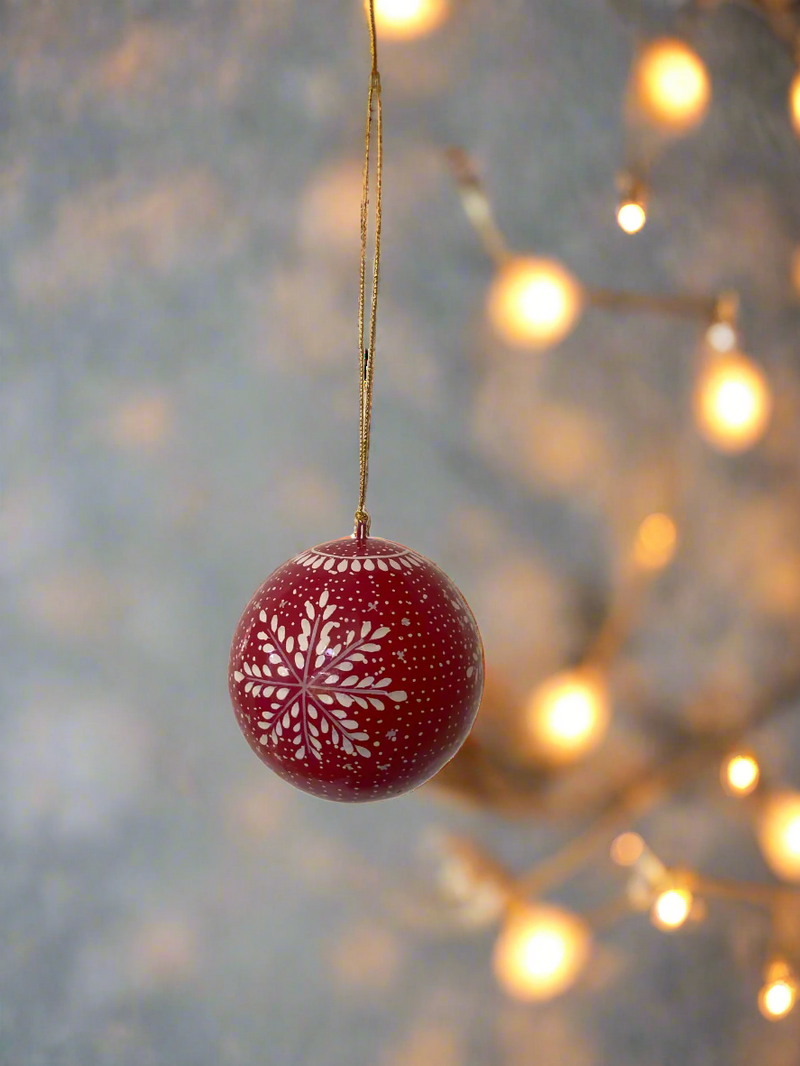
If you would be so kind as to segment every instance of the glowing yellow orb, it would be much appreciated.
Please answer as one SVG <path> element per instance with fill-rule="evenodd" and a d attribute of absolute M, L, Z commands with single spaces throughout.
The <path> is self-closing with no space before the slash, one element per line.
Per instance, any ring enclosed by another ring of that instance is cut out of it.
<path fill-rule="evenodd" d="M 670 888 L 660 893 L 654 901 L 651 913 L 651 919 L 654 925 L 666 931 L 675 930 L 684 924 L 692 910 L 693 897 L 690 891 L 684 888 Z"/>
<path fill-rule="evenodd" d="M 618 207 L 617 214 L 617 220 L 619 225 L 626 233 L 631 234 L 637 233 L 644 227 L 646 220 L 646 213 L 644 207 L 640 203 L 633 201 L 625 201 Z"/>
<path fill-rule="evenodd" d="M 536 753 L 551 762 L 569 762 L 583 756 L 600 742 L 608 728 L 609 712 L 606 688 L 599 676 L 590 671 L 576 670 L 556 674 L 535 689 L 528 702 L 525 717 L 526 729 Z"/>
<path fill-rule="evenodd" d="M 779 1020 L 789 1014 L 796 1002 L 796 989 L 793 983 L 786 979 L 780 978 L 763 985 L 759 995 L 759 1008 L 764 1017 L 770 1020 Z"/>
<path fill-rule="evenodd" d="M 644 519 L 639 528 L 634 545 L 634 559 L 639 566 L 649 569 L 659 569 L 671 561 L 677 546 L 677 531 L 674 521 L 664 513 L 656 512 Z"/>
<path fill-rule="evenodd" d="M 535 905 L 513 912 L 504 926 L 496 943 L 493 958 L 494 971 L 498 981 L 505 991 L 516 998 L 524 1000 L 545 1000 L 560 994 L 573 984 L 587 963 L 591 947 L 591 936 L 588 926 L 577 916 L 556 907 Z"/>
<path fill-rule="evenodd" d="M 374 0 L 374 6 L 377 31 L 381 36 L 398 39 L 409 39 L 427 34 L 438 28 L 448 15 L 448 0 Z"/>
<path fill-rule="evenodd" d="M 737 796 L 746 796 L 753 792 L 758 784 L 760 776 L 760 767 L 755 757 L 748 753 L 736 753 L 723 760 L 721 771 L 721 780 L 724 788 L 729 794 Z"/>
<path fill-rule="evenodd" d="M 789 104 L 790 114 L 795 130 L 800 134 L 800 72 L 796 74 L 791 83 L 789 93 Z"/>
<path fill-rule="evenodd" d="M 500 270 L 489 291 L 487 308 L 490 321 L 497 332 L 508 344 L 520 347 L 544 348 L 559 342 L 571 331 L 581 311 L 582 296 L 579 284 L 561 264 L 553 260 L 536 258 L 514 258 Z"/>
<path fill-rule="evenodd" d="M 759 829 L 759 842 L 766 860 L 774 872 L 781 878 L 788 881 L 800 881 L 800 794 L 792 792 L 783 792 L 772 795 L 765 804 L 761 814 Z"/>
<path fill-rule="evenodd" d="M 698 123 L 706 112 L 711 96 L 711 88 L 707 70 L 698 55 L 679 39 L 662 38 L 653 41 L 641 51 L 633 71 L 633 83 L 637 99 L 643 111 L 655 123 L 674 130 L 686 129 Z"/>
<path fill-rule="evenodd" d="M 756 443 L 765 431 L 771 414 L 772 400 L 766 379 L 759 367 L 738 352 L 712 358 L 705 363 L 697 382 L 694 399 L 695 413 L 700 431 L 711 445 L 724 452 L 736 452 L 744 450 Z"/>

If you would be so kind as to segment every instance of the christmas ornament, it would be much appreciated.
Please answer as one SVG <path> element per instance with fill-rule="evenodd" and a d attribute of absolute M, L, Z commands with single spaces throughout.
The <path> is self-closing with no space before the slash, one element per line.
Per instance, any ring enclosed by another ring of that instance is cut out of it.
<path fill-rule="evenodd" d="M 303 790 L 330 799 L 356 801 L 384 798 L 405 792 L 428 780 L 454 755 L 467 736 L 479 707 L 483 681 L 483 655 L 479 631 L 466 601 L 447 576 L 428 559 L 396 543 L 366 535 L 363 526 L 361 535 L 333 541 L 304 552 L 277 569 L 258 590 L 242 616 L 233 640 L 229 680 L 231 697 L 241 729 L 253 749 L 272 770 Z"/>
<path fill-rule="evenodd" d="M 385 798 L 409 791 L 430 778 L 456 753 L 468 734 L 478 710 L 483 688 L 483 651 L 479 631 L 466 601 L 451 580 L 429 560 L 404 546 L 370 535 L 370 519 L 366 509 L 381 231 L 382 143 L 381 85 L 377 68 L 374 3 L 367 4 L 372 64 L 369 83 L 362 196 L 358 323 L 359 431 L 360 482 L 354 534 L 305 551 L 273 571 L 249 603 L 234 633 L 229 662 L 229 691 L 238 722 L 251 747 L 272 770 L 302 790 L 327 799 L 356 802 Z M 367 346 L 365 340 L 366 274 L 371 145 L 374 111 L 376 131 L 374 253 Z"/>

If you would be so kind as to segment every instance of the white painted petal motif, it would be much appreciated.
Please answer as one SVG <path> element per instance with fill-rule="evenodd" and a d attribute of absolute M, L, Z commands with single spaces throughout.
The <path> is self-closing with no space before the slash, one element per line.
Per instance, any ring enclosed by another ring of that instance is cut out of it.
<path fill-rule="evenodd" d="M 366 746 L 371 734 L 352 715 L 364 711 L 384 711 L 387 700 L 398 705 L 409 698 L 404 690 L 391 690 L 392 679 L 367 672 L 370 656 L 382 650 L 379 642 L 390 633 L 390 627 L 365 619 L 357 630 L 351 630 L 331 649 L 331 631 L 340 626 L 332 617 L 343 608 L 330 602 L 330 589 L 323 589 L 315 603 L 306 600 L 298 631 L 276 612 L 269 619 L 268 630 L 259 631 L 256 638 L 264 643 L 262 650 L 271 665 L 243 662 L 232 678 L 253 699 L 274 700 L 256 724 L 261 731 L 260 745 L 277 745 L 290 737 L 298 760 L 312 756 L 322 763 L 326 749 L 337 749 L 349 756 L 371 759 L 373 752 Z M 402 569 L 396 560 L 360 560 L 363 569 Z M 333 559 L 312 552 L 298 560 L 307 565 L 336 565 Z M 337 567 L 340 571 L 352 565 L 359 560 L 340 560 Z M 267 683 L 274 670 L 283 681 Z M 258 618 L 267 626 L 268 614 L 262 610 Z M 317 637 L 312 649 L 312 633 Z"/>

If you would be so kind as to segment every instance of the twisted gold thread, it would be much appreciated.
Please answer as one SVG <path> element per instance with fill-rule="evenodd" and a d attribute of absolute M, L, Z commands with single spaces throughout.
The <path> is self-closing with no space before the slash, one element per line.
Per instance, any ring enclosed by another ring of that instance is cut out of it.
<path fill-rule="evenodd" d="M 362 525 L 369 532 L 370 517 L 365 508 L 369 468 L 374 362 L 380 259 L 383 149 L 382 140 L 382 112 L 380 76 L 377 65 L 377 51 L 374 0 L 367 0 L 367 15 L 370 43 L 371 65 L 368 93 L 361 206 L 361 240 L 359 278 L 358 326 L 359 426 L 359 463 L 360 471 L 358 503 L 355 514 L 356 526 Z M 366 270 L 369 227 L 369 183 L 370 179 L 373 115 L 375 120 L 375 185 L 374 252 L 367 344 L 365 348 Z"/>

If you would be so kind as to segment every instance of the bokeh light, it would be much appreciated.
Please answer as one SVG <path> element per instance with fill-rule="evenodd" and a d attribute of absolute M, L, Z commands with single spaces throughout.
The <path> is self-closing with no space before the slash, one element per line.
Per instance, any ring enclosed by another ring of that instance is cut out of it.
<path fill-rule="evenodd" d="M 723 761 L 721 769 L 721 779 L 723 787 L 730 795 L 739 796 L 745 796 L 751 794 L 758 785 L 760 777 L 760 767 L 755 757 L 749 753 L 743 752 L 738 752 L 730 755 Z"/>
<path fill-rule="evenodd" d="M 526 730 L 536 753 L 547 761 L 563 763 L 580 758 L 599 744 L 607 730 L 609 718 L 608 696 L 605 684 L 596 672 L 589 670 L 572 670 L 556 674 L 534 689 L 529 699 L 525 716 Z"/>
<path fill-rule="evenodd" d="M 491 324 L 505 342 L 518 347 L 544 348 L 556 344 L 566 336 L 573 327 L 581 311 L 582 297 L 579 283 L 561 264 L 553 260 L 540 258 L 515 258 L 505 265 L 499 272 L 489 291 L 487 310 Z"/>
<path fill-rule="evenodd" d="M 685 922 L 691 913 L 693 901 L 693 897 L 690 891 L 683 887 L 671 887 L 661 892 L 654 901 L 651 912 L 651 920 L 655 926 L 665 931 L 671 931 L 680 928 Z"/>
<path fill-rule="evenodd" d="M 763 987 L 759 996 L 759 1006 L 763 1015 L 770 1020 L 778 1020 L 786 1016 L 794 1007 L 796 999 L 796 992 L 793 986 L 784 980 L 777 980 Z"/>
<path fill-rule="evenodd" d="M 633 84 L 637 100 L 644 113 L 654 123 L 673 130 L 684 130 L 698 123 L 706 112 L 711 96 L 711 85 L 705 66 L 697 54 L 681 41 L 673 38 L 661 38 L 651 42 L 642 50 L 634 67 Z"/>
<path fill-rule="evenodd" d="M 800 297 L 800 245 L 792 251 L 790 266 L 790 277 L 795 296 Z"/>
<path fill-rule="evenodd" d="M 716 351 L 722 353 L 726 353 L 734 350 L 737 345 L 738 339 L 736 330 L 732 323 L 724 321 L 715 321 L 708 328 L 706 332 L 706 341 L 711 348 Z"/>
<path fill-rule="evenodd" d="M 698 427 L 707 441 L 718 450 L 726 452 L 738 452 L 749 448 L 761 438 L 768 424 L 772 406 L 771 394 L 765 376 L 757 365 L 738 352 L 708 359 L 702 369 L 695 387 L 694 405 Z"/>
<path fill-rule="evenodd" d="M 786 1017 L 792 1010 L 795 1005 L 797 997 L 797 983 L 796 976 L 786 961 L 782 959 L 774 959 L 766 969 L 764 984 L 759 992 L 758 1003 L 762 1015 L 769 1020 L 776 1021 Z"/>
<path fill-rule="evenodd" d="M 634 866 L 644 853 L 645 847 L 644 841 L 640 835 L 634 832 L 626 832 L 621 834 L 613 841 L 610 851 L 612 860 L 618 865 L 624 867 Z"/>
<path fill-rule="evenodd" d="M 761 812 L 758 830 L 759 841 L 764 857 L 777 876 L 788 881 L 800 881 L 800 793 L 792 792 L 781 792 L 771 795 L 765 803 Z"/>
<path fill-rule="evenodd" d="M 384 37 L 398 39 L 410 39 L 431 33 L 441 25 L 448 15 L 448 0 L 374 0 L 376 27 L 379 34 Z"/>
<path fill-rule="evenodd" d="M 535 905 L 512 912 L 502 930 L 496 943 L 493 960 L 495 974 L 503 989 L 516 998 L 524 1000 L 546 1000 L 558 995 L 570 987 L 578 977 L 588 961 L 591 945 L 591 935 L 588 926 L 576 915 L 556 907 Z"/>
<path fill-rule="evenodd" d="M 794 77 L 790 85 L 789 96 L 789 107 L 791 120 L 796 131 L 800 134 L 800 71 Z"/>
<path fill-rule="evenodd" d="M 161 446 L 172 428 L 174 419 L 173 407 L 169 399 L 165 394 L 155 392 L 148 395 L 135 396 L 128 398 L 109 413 L 108 434 L 111 441 L 119 448 L 133 452 L 154 452 Z"/>
<path fill-rule="evenodd" d="M 661 512 L 655 512 L 644 519 L 639 527 L 634 545 L 634 559 L 637 564 L 646 569 L 658 569 L 668 564 L 674 556 L 678 539 L 676 525 L 671 517 Z"/>
<path fill-rule="evenodd" d="M 617 212 L 617 220 L 620 227 L 624 232 L 632 235 L 638 233 L 644 227 L 646 220 L 646 212 L 644 207 L 641 203 L 630 200 L 625 200 L 619 206 Z"/>

